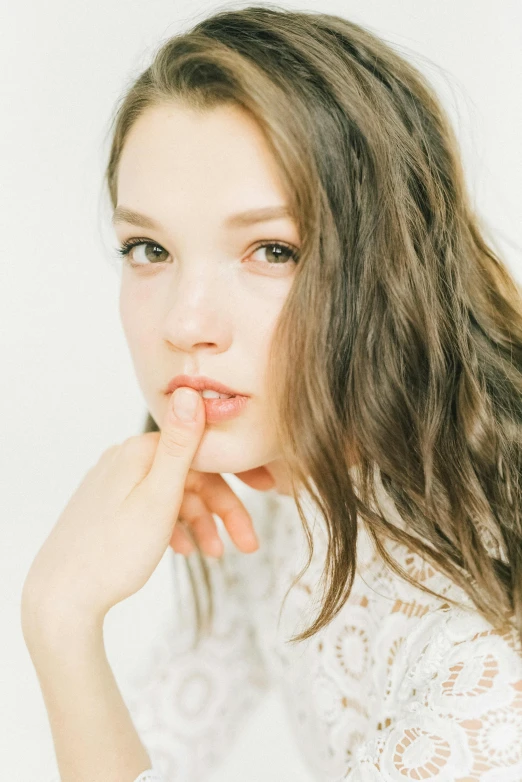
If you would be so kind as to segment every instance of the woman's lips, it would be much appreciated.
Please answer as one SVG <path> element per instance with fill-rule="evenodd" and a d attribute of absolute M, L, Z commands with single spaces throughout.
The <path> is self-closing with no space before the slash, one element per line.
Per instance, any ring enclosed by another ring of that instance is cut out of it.
<path fill-rule="evenodd" d="M 166 394 L 175 391 L 178 387 L 183 386 L 190 387 L 199 392 L 206 390 L 212 390 L 222 394 L 231 395 L 241 395 L 241 393 L 212 378 L 202 375 L 191 376 L 186 374 L 180 374 L 171 379 L 166 389 Z"/>
<path fill-rule="evenodd" d="M 240 414 L 248 401 L 249 397 L 238 395 L 227 398 L 208 398 L 202 397 L 205 405 L 206 423 L 210 424 L 223 422 L 234 418 Z"/>

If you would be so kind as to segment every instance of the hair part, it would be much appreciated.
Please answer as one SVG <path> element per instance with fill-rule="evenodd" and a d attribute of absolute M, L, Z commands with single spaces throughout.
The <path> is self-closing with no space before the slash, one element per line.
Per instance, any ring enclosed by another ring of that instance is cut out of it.
<path fill-rule="evenodd" d="M 294 498 L 309 544 L 309 560 L 290 587 L 294 587 L 312 561 L 313 539 L 297 494 L 304 488 L 324 515 L 328 536 L 321 611 L 312 625 L 290 642 L 308 639 L 334 619 L 350 595 L 356 568 L 358 516 L 383 559 L 396 574 L 433 596 L 443 597 L 416 580 L 386 551 L 385 540 L 408 546 L 464 589 L 487 620 L 498 628 L 514 623 L 522 639 L 522 530 L 520 512 L 522 349 L 522 291 L 485 238 L 485 230 L 469 202 L 456 137 L 434 91 L 422 74 L 375 34 L 337 15 L 288 10 L 268 4 L 218 12 L 164 43 L 149 66 L 126 92 L 115 114 L 106 179 L 112 204 L 116 207 L 118 166 L 127 133 L 147 108 L 174 102 L 203 112 L 228 103 L 243 108 L 258 122 L 277 163 L 302 240 L 298 269 L 277 323 L 269 357 L 270 399 L 282 454 L 294 477 Z M 378 504 L 376 473 L 405 523 L 402 528 L 391 522 Z M 159 431 L 149 413 L 144 431 Z M 199 563 L 208 577 L 206 564 L 198 546 Z M 198 600 L 198 638 L 202 625 Z"/>

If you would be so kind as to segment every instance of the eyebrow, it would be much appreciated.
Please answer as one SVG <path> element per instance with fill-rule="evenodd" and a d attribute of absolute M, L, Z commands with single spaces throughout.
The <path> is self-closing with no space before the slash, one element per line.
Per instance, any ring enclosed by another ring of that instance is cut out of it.
<path fill-rule="evenodd" d="M 224 224 L 226 228 L 241 228 L 254 224 L 287 217 L 293 217 L 287 205 L 278 205 L 249 210 L 229 216 L 225 219 Z M 139 227 L 150 229 L 160 230 L 160 226 L 152 219 L 144 215 L 123 206 L 117 206 L 113 214 L 112 223 L 115 224 L 124 222 Z"/>

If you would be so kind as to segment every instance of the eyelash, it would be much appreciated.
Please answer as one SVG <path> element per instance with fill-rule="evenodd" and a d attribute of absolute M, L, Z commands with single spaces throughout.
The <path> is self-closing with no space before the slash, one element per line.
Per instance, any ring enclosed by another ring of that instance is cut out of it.
<path fill-rule="evenodd" d="M 165 249 L 156 242 L 153 242 L 144 238 L 133 238 L 122 242 L 121 246 L 116 248 L 116 252 L 120 258 L 124 260 L 128 265 L 134 268 L 143 267 L 145 268 L 150 266 L 159 265 L 161 262 L 157 264 L 151 263 L 146 264 L 140 263 L 133 263 L 128 256 L 133 248 L 142 245 L 148 245 L 161 248 L 163 250 Z M 290 256 L 287 261 L 278 263 L 272 263 L 266 262 L 266 266 L 286 266 L 292 260 L 297 263 L 299 256 L 299 252 L 296 248 L 289 244 L 281 242 L 270 241 L 268 242 L 261 242 L 256 245 L 252 252 L 256 252 L 259 249 L 265 247 L 278 247 L 290 251 Z"/>

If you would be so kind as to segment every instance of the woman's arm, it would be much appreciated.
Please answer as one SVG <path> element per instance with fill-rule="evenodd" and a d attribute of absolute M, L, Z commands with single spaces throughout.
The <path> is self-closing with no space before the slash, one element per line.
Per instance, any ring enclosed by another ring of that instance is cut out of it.
<path fill-rule="evenodd" d="M 138 782 L 202 782 L 228 755 L 253 712 L 273 683 L 257 643 L 257 623 L 246 585 L 250 579 L 266 585 L 269 575 L 272 519 L 275 512 L 274 499 L 264 495 L 249 496 L 230 478 L 233 487 L 256 520 L 262 547 L 244 559 L 224 532 L 222 519 L 215 518 L 226 549 L 221 560 L 207 559 L 213 594 L 214 621 L 211 636 L 202 638 L 197 649 L 188 648 L 193 637 L 193 611 L 164 622 L 149 643 L 148 656 L 134 672 L 120 696 L 103 648 L 102 621 L 81 621 L 86 612 L 64 607 L 63 590 L 45 598 L 26 588 L 22 601 L 23 633 L 39 679 L 49 717 L 61 778 L 52 782 L 100 782 L 137 782 L 143 771 L 155 769 Z M 190 580 L 181 565 L 182 555 L 175 554 L 172 562 L 176 574 L 177 608 L 190 604 Z M 78 751 L 98 762 L 90 778 L 68 770 L 85 761 Z M 205 698 L 202 704 L 200 686 L 204 685 Z M 97 733 L 102 734 L 105 754 Z M 92 706 L 81 705 L 88 697 Z M 199 581 L 200 567 L 193 574 Z M 130 766 L 114 765 L 126 761 Z M 200 683 L 194 692 L 193 682 Z"/>
<path fill-rule="evenodd" d="M 23 615 L 24 637 L 38 677 L 50 723 L 61 782 L 132 782 L 143 772 L 151 767 L 151 762 L 134 726 L 107 659 L 103 641 L 103 619 L 85 621 L 80 615 L 63 614 L 57 617 L 55 604 L 52 612 L 41 607 L 25 605 Z"/>

